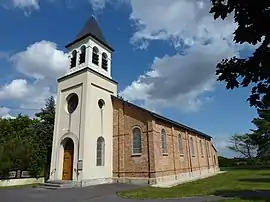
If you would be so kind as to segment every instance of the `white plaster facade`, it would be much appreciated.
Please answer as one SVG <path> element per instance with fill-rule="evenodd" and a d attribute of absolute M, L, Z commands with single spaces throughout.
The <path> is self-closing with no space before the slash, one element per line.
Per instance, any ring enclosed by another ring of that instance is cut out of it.
<path fill-rule="evenodd" d="M 111 95 L 117 96 L 117 83 L 111 80 L 111 51 L 92 37 L 88 37 L 68 47 L 69 61 L 72 56 L 72 53 L 75 49 L 78 53 L 75 67 L 69 68 L 66 75 L 58 80 L 58 86 L 55 123 L 51 163 L 50 180 L 62 180 L 65 141 L 69 138 L 73 141 L 74 147 L 72 177 L 70 180 L 79 182 L 85 186 L 89 184 L 99 184 L 103 182 L 107 182 L 112 179 L 112 158 L 113 116 L 113 109 Z M 97 166 L 96 158 L 97 156 L 97 139 L 102 136 L 105 141 L 104 162 L 104 166 Z M 78 106 L 72 114 L 67 111 L 68 96 L 74 93 L 78 96 Z M 99 65 L 92 64 L 92 55 L 93 47 L 99 48 Z M 86 59 L 83 64 L 79 64 L 80 48 L 84 45 L 86 48 Z M 107 71 L 101 68 L 102 55 L 105 51 L 108 61 Z M 97 104 L 101 99 L 104 105 L 102 109 Z M 80 162 L 81 169 L 79 166 L 78 162 Z"/>

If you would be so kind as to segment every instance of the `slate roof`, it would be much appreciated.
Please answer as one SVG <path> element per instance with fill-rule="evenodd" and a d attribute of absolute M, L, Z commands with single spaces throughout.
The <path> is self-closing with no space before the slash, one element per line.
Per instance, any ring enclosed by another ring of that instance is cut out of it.
<path fill-rule="evenodd" d="M 114 51 L 108 44 L 102 33 L 102 32 L 94 16 L 92 16 L 85 24 L 81 31 L 78 33 L 74 41 L 65 46 L 67 48 L 79 41 L 82 40 L 87 37 L 90 36 L 102 44 L 109 49 L 109 50 Z"/>

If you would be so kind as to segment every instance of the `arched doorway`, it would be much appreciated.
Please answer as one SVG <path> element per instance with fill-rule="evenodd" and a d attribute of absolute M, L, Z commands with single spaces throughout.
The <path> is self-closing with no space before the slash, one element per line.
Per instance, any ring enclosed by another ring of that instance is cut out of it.
<path fill-rule="evenodd" d="M 74 150 L 74 144 L 72 139 L 68 138 L 66 138 L 63 143 L 64 149 L 63 161 L 63 165 L 62 180 L 72 180 L 73 174 L 73 168 Z"/>

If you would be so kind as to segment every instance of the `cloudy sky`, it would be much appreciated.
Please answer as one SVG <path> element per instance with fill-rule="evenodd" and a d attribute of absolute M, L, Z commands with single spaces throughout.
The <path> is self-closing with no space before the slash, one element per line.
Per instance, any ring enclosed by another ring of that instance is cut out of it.
<path fill-rule="evenodd" d="M 245 57 L 252 53 L 253 47 L 245 44 L 241 46 L 233 43 L 232 34 L 236 26 L 231 18 L 224 20 L 213 20 L 213 16 L 209 14 L 210 0 L 75 0 L 0 0 L 0 23 L 1 27 L 0 48 L 0 116 L 16 116 L 19 112 L 31 116 L 44 105 L 44 100 L 56 93 L 56 79 L 64 75 L 68 69 L 66 51 L 64 46 L 73 40 L 88 18 L 95 15 L 109 44 L 116 50 L 112 57 L 112 76 L 118 83 L 119 93 L 129 101 L 140 105 L 213 136 L 215 145 L 221 155 L 231 156 L 235 154 L 227 150 L 228 137 L 236 133 L 246 132 L 253 127 L 250 122 L 256 113 L 245 101 L 249 94 L 249 89 L 226 90 L 224 83 L 217 83 L 215 73 L 216 64 L 224 58 L 235 56 Z"/>

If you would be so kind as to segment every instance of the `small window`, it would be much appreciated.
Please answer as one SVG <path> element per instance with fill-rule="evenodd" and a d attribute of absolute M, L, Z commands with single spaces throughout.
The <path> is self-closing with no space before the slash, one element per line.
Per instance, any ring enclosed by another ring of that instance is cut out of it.
<path fill-rule="evenodd" d="M 103 53 L 102 56 L 102 69 L 106 70 L 107 72 L 108 68 L 108 57 L 106 53 Z"/>
<path fill-rule="evenodd" d="M 201 155 L 203 156 L 204 155 L 203 146 L 202 140 L 199 141 L 200 143 Z"/>
<path fill-rule="evenodd" d="M 134 128 L 133 131 L 133 154 L 140 154 L 142 153 L 141 140 L 141 130 L 138 128 Z"/>
<path fill-rule="evenodd" d="M 75 49 L 72 53 L 71 62 L 71 68 L 72 68 L 76 67 L 77 59 L 77 52 Z"/>
<path fill-rule="evenodd" d="M 182 154 L 183 154 L 183 150 L 182 137 L 181 132 L 178 136 L 178 143 L 179 153 Z"/>
<path fill-rule="evenodd" d="M 167 150 L 166 139 L 166 133 L 164 129 L 161 130 L 161 134 L 162 148 L 162 152 L 163 154 L 167 154 Z"/>
<path fill-rule="evenodd" d="M 97 47 L 94 47 L 93 50 L 92 59 L 92 63 L 96 65 L 99 65 L 99 51 Z"/>
<path fill-rule="evenodd" d="M 81 64 L 85 63 L 86 59 L 86 48 L 87 47 L 83 46 L 81 47 L 81 51 L 79 59 L 79 64 Z"/>
<path fill-rule="evenodd" d="M 190 151 L 192 156 L 195 156 L 194 146 L 193 139 L 194 138 L 190 137 Z"/>
<path fill-rule="evenodd" d="M 104 164 L 105 152 L 105 141 L 103 137 L 99 137 L 97 140 L 97 150 L 96 165 L 99 166 L 104 166 L 105 162 Z"/>

